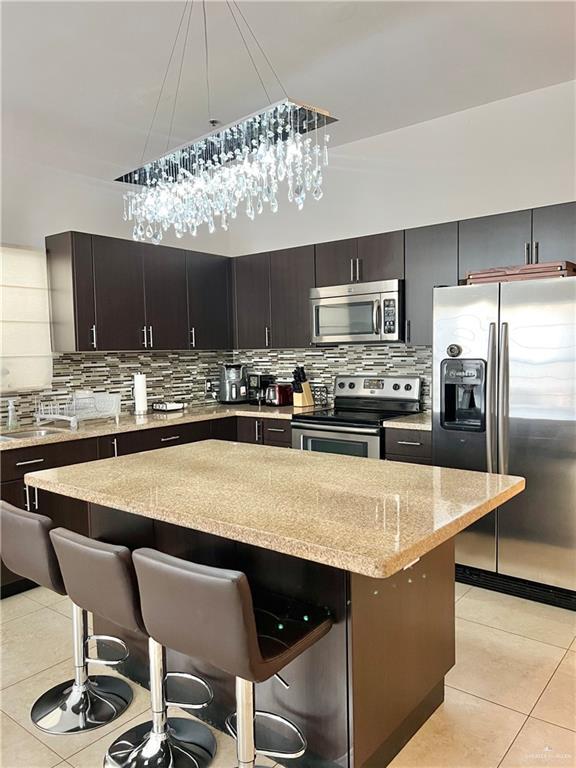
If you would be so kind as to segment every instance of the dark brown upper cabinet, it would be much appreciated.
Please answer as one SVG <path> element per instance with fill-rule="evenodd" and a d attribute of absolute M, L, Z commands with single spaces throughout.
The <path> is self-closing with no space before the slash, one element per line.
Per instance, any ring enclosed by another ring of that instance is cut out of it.
<path fill-rule="evenodd" d="M 235 258 L 233 263 L 235 306 L 235 345 L 237 349 L 259 349 L 271 346 L 270 268 L 270 253 L 259 253 Z"/>
<path fill-rule="evenodd" d="M 231 289 L 231 279 L 232 259 L 199 252 L 187 252 L 188 318 L 188 348 L 204 350 L 229 349 L 233 346 L 232 334 Z"/>
<path fill-rule="evenodd" d="M 54 350 L 58 352 L 75 351 L 88 351 L 96 349 L 96 318 L 93 273 L 92 235 L 75 232 L 64 232 L 46 238 L 46 247 L 50 292 L 52 342 Z"/>
<path fill-rule="evenodd" d="M 145 313 L 144 274 L 142 252 L 142 244 L 132 241 L 93 235 L 94 283 L 96 307 L 97 348 L 103 350 L 135 350 L 148 348 L 148 332 Z"/>
<path fill-rule="evenodd" d="M 358 238 L 357 247 L 356 281 L 361 282 L 400 279 L 404 279 L 404 262 L 405 234 L 403 230 Z"/>
<path fill-rule="evenodd" d="M 532 259 L 534 263 L 556 261 L 576 261 L 576 202 L 567 203 L 539 208 L 533 210 L 533 231 L 532 235 L 533 245 Z"/>
<path fill-rule="evenodd" d="M 314 270 L 314 245 L 271 252 L 270 257 L 271 335 L 270 345 L 275 348 L 298 348 L 309 346 L 311 341 L 311 329 L 309 292 L 314 286 L 315 275 Z"/>
<path fill-rule="evenodd" d="M 532 210 L 526 210 L 509 213 L 459 221 L 459 276 L 461 280 L 466 279 L 468 273 L 495 267 L 529 263 L 531 256 L 532 226 Z"/>
<path fill-rule="evenodd" d="M 141 248 L 144 262 L 145 308 L 147 332 L 147 344 L 149 349 L 166 350 L 188 349 L 188 302 L 186 276 L 186 252 L 175 248 L 164 247 L 160 249 L 153 244 L 143 244 Z"/>
<path fill-rule="evenodd" d="M 451 223 L 406 230 L 405 271 L 405 315 L 406 321 L 405 340 L 407 344 L 418 345 L 432 345 L 433 315 L 433 290 L 435 286 L 458 285 L 458 224 Z"/>
<path fill-rule="evenodd" d="M 317 244 L 315 249 L 316 271 L 316 287 L 336 285 L 341 285 L 356 281 L 355 277 L 358 254 L 358 239 L 351 239 Z"/>

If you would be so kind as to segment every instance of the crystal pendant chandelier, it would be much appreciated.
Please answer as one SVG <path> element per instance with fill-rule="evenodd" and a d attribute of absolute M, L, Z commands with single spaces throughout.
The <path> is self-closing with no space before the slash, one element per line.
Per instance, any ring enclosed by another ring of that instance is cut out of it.
<path fill-rule="evenodd" d="M 328 134 L 325 127 L 335 120 L 326 111 L 286 98 L 223 128 L 219 128 L 192 142 L 169 152 L 115 180 L 139 187 L 124 194 L 124 220 L 133 224 L 132 235 L 135 240 L 159 243 L 171 226 L 179 239 L 188 233 L 194 236 L 204 223 L 212 234 L 218 225 L 227 230 L 230 223 L 242 210 L 252 220 L 267 207 L 273 212 L 277 212 L 282 194 L 301 211 L 307 199 L 321 200 L 323 193 L 323 170 L 328 164 Z M 206 28 L 206 9 L 203 3 L 206 56 L 206 71 L 208 71 L 208 50 Z M 218 121 L 211 119 L 210 124 L 215 127 Z M 236 11 L 245 19 L 235 2 Z M 192 9 L 190 4 L 188 26 Z M 227 4 L 232 15 L 231 4 Z"/>

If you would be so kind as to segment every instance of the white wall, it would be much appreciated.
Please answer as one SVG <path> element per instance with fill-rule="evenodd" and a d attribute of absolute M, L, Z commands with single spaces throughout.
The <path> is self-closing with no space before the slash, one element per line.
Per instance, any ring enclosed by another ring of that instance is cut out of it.
<path fill-rule="evenodd" d="M 276 215 L 262 214 L 254 223 L 240 216 L 231 229 L 231 255 L 274 249 L 419 226 L 568 201 L 576 199 L 575 120 L 575 81 L 524 94 L 332 149 L 330 167 L 326 169 L 324 181 L 325 194 L 320 202 L 308 201 L 301 213 L 280 198 L 280 210 Z"/>
<path fill-rule="evenodd" d="M 325 172 L 325 197 L 317 204 L 311 199 L 300 213 L 282 197 L 278 214 L 264 213 L 252 223 L 241 214 L 227 233 L 219 231 L 210 237 L 205 230 L 196 239 L 166 240 L 168 244 L 233 255 L 381 232 L 567 201 L 576 198 L 575 167 L 575 83 L 571 81 L 331 149 L 331 165 Z M 4 157 L 2 170 L 3 212 L 1 241 L 15 245 L 41 247 L 46 234 L 72 229 L 130 238 L 130 228 L 122 220 L 121 185 L 59 171 L 47 165 L 39 167 Z"/>

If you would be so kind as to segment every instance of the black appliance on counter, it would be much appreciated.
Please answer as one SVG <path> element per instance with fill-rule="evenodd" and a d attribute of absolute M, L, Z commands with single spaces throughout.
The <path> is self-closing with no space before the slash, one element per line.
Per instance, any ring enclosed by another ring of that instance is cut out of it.
<path fill-rule="evenodd" d="M 292 421 L 292 447 L 297 449 L 371 458 L 383 458 L 383 423 L 387 420 L 406 414 L 420 412 L 420 397 L 421 383 L 419 377 L 397 376 L 376 376 L 372 374 L 350 376 L 337 376 L 335 382 L 335 398 L 333 407 L 318 409 L 309 413 L 295 415 Z"/>

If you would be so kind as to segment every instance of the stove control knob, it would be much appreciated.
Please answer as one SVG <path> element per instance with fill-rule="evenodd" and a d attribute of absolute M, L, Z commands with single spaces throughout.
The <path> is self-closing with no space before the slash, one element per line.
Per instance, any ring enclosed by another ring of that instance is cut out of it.
<path fill-rule="evenodd" d="M 345 383 L 343 382 L 339 382 L 338 386 L 340 389 L 344 389 L 345 387 Z"/>
<path fill-rule="evenodd" d="M 348 386 L 349 386 L 350 389 L 354 389 L 356 385 L 355 384 L 354 382 L 350 382 Z"/>
<path fill-rule="evenodd" d="M 412 389 L 412 385 L 408 383 L 406 384 L 405 384 L 404 388 L 406 391 L 410 391 Z"/>
<path fill-rule="evenodd" d="M 400 385 L 398 383 L 394 383 L 392 388 L 393 388 L 394 391 L 398 391 L 400 389 Z"/>

